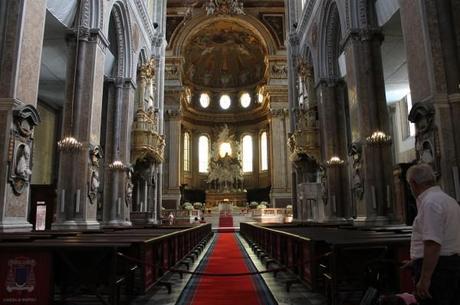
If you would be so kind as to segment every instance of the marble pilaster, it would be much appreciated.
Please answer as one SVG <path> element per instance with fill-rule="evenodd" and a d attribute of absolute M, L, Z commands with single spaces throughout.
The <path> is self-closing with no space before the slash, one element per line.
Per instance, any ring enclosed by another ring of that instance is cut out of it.
<path fill-rule="evenodd" d="M 105 50 L 108 43 L 106 39 L 99 30 L 81 29 L 81 34 L 77 42 L 74 37 L 69 38 L 69 56 L 67 72 L 66 97 L 64 108 L 64 132 L 63 137 L 72 136 L 82 144 L 81 150 L 72 151 L 60 150 L 60 162 L 58 172 L 58 186 L 56 214 L 56 220 L 52 225 L 52 229 L 61 230 L 74 230 L 97 229 L 101 227 L 97 219 L 97 201 L 101 200 L 99 196 L 99 178 L 97 177 L 93 180 L 93 172 L 97 170 L 97 175 L 101 175 L 101 165 L 97 162 L 97 169 L 93 168 L 90 154 L 94 147 L 98 147 L 100 143 L 101 117 L 103 88 Z M 97 194 L 91 196 L 91 191 Z M 73 82 L 75 74 L 75 85 Z"/>
<path fill-rule="evenodd" d="M 288 160 L 288 149 L 287 145 L 288 141 L 288 132 L 290 127 L 289 116 L 289 112 L 287 108 L 288 103 L 287 96 L 287 87 L 283 86 L 268 86 L 267 90 L 270 100 L 270 104 L 271 108 L 270 113 L 270 120 L 271 166 L 272 179 L 271 188 L 271 196 L 272 206 L 276 207 L 277 201 L 283 201 L 291 203 L 292 167 Z"/>
<path fill-rule="evenodd" d="M 434 153 L 432 165 L 439 174 L 439 183 L 448 194 L 460 201 L 460 135 L 458 131 L 460 127 L 460 89 L 459 84 L 460 75 L 459 71 L 460 61 L 457 49 L 455 45 L 455 36 L 458 31 L 458 23 L 456 19 L 456 12 L 448 1 L 428 1 L 416 0 L 414 1 L 400 1 L 400 7 L 402 28 L 406 45 L 412 47 L 406 48 L 409 79 L 413 106 L 419 103 L 429 107 L 433 107 L 435 112 L 433 125 L 434 139 L 439 145 Z M 417 136 L 427 131 L 417 129 Z"/>
<path fill-rule="evenodd" d="M 336 80 L 331 79 L 327 80 L 322 80 L 318 88 L 319 106 L 318 110 L 320 126 L 321 154 L 323 159 L 323 163 L 326 167 L 325 171 L 326 177 L 326 181 L 324 198 L 326 198 L 325 206 L 325 217 L 326 221 L 331 221 L 342 220 L 351 216 L 350 206 L 349 185 L 348 172 L 345 164 L 333 166 L 327 166 L 327 162 L 333 157 L 337 157 L 344 161 L 347 159 L 347 130 L 344 106 L 344 101 L 339 94 L 341 84 Z"/>
<path fill-rule="evenodd" d="M 14 112 L 26 106 L 35 108 L 37 102 L 38 86 L 46 10 L 46 0 L 23 0 L 21 1 L 4 1 L 0 9 L 2 28 L 0 39 L 0 131 L 0 231 L 28 231 L 32 229 L 32 225 L 27 221 L 29 205 L 29 196 L 30 190 L 29 186 L 30 174 L 22 191 L 18 193 L 13 190 L 11 178 L 17 173 L 17 148 L 25 143 L 33 151 L 33 132 L 25 138 L 15 135 L 15 127 Z M 28 170 L 33 170 L 29 157 L 27 164 Z"/>
<path fill-rule="evenodd" d="M 167 109 L 166 112 L 166 123 L 168 126 L 168 131 L 169 133 L 167 137 L 169 141 L 167 144 L 168 158 L 168 184 L 166 190 L 166 194 L 164 194 L 163 198 L 169 200 L 175 200 L 177 208 L 179 208 L 180 198 L 180 186 L 181 152 L 181 138 L 182 140 L 181 131 L 181 113 L 179 109 Z"/>
<path fill-rule="evenodd" d="M 385 95 L 381 50 L 382 33 L 377 29 L 367 28 L 351 32 L 345 43 L 345 52 L 347 68 L 347 79 L 351 134 L 351 143 L 361 147 L 359 154 L 359 173 L 355 173 L 353 178 L 358 180 L 362 188 L 357 195 L 353 196 L 357 214 L 357 222 L 385 222 L 392 213 L 393 205 L 393 193 L 391 143 L 372 144 L 366 139 L 379 130 L 389 136 L 390 132 L 388 112 Z"/>
<path fill-rule="evenodd" d="M 114 114 L 111 125 L 112 128 L 108 128 L 106 137 L 111 137 L 113 141 L 106 141 L 106 164 L 109 164 L 105 169 L 104 198 L 104 227 L 131 226 L 130 218 L 131 204 L 127 195 L 128 175 L 128 171 L 127 166 L 129 166 L 131 145 L 131 130 L 134 107 L 134 100 L 135 88 L 131 79 L 117 78 L 108 86 L 113 86 L 114 96 L 114 102 L 108 104 L 113 104 L 113 109 L 108 109 L 108 113 Z M 120 161 L 125 167 L 117 170 L 111 166 L 116 161 Z"/>

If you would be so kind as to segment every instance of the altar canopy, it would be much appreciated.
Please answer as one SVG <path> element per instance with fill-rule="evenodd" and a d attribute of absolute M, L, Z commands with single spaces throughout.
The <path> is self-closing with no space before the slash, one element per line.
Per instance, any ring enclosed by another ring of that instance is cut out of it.
<path fill-rule="evenodd" d="M 224 125 L 212 147 L 209 168 L 208 182 L 209 186 L 207 188 L 215 192 L 222 192 L 224 193 L 229 192 L 242 191 L 243 187 L 243 172 L 240 157 L 240 145 L 239 141 L 235 140 L 235 135 L 230 133 L 231 132 L 227 125 Z"/>

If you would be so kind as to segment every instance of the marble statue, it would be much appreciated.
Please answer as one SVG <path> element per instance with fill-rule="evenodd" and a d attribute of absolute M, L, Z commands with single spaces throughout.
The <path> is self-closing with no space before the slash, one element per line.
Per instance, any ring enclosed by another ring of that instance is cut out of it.
<path fill-rule="evenodd" d="M 30 149 L 29 145 L 25 144 L 24 144 L 20 146 L 23 149 L 19 149 L 18 153 L 18 157 L 15 171 L 17 176 L 21 178 L 25 181 L 29 181 L 29 178 L 32 173 L 29 166 L 30 162 Z"/>

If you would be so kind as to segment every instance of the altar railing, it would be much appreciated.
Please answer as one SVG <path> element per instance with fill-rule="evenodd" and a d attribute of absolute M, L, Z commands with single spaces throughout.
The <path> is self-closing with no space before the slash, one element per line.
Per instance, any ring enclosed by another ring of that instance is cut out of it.
<path fill-rule="evenodd" d="M 169 220 L 169 216 L 171 213 L 174 217 L 174 223 L 179 224 L 194 223 L 196 217 L 200 220 L 202 215 L 202 211 L 193 209 L 194 210 L 180 210 L 170 209 L 166 209 L 161 211 L 161 218 L 162 222 L 168 222 Z"/>
<path fill-rule="evenodd" d="M 252 217 L 255 221 L 263 223 L 283 223 L 292 222 L 292 210 L 284 208 L 264 208 L 260 209 L 256 209 L 252 210 Z"/>

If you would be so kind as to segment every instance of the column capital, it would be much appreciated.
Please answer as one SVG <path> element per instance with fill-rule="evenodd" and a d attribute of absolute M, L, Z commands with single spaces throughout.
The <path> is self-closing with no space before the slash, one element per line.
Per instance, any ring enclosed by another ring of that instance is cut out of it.
<path fill-rule="evenodd" d="M 343 80 L 338 78 L 332 77 L 328 78 L 321 78 L 319 82 L 319 86 L 332 87 L 336 87 L 343 83 Z"/>
<path fill-rule="evenodd" d="M 270 111 L 271 117 L 284 117 L 288 116 L 289 112 L 290 111 L 286 108 L 272 108 L 268 111 Z"/>
<path fill-rule="evenodd" d="M 300 42 L 299 35 L 298 37 L 297 33 L 290 33 L 289 36 L 289 44 L 291 47 L 295 47 L 295 48 L 299 46 Z"/>
<path fill-rule="evenodd" d="M 73 31 L 72 36 L 79 37 L 77 38 L 81 41 L 98 42 L 101 46 L 101 47 L 105 49 L 110 44 L 107 38 L 104 34 L 101 29 L 97 28 L 90 28 L 86 26 L 82 26 L 74 28 L 73 27 Z"/>
<path fill-rule="evenodd" d="M 384 40 L 384 35 L 382 29 L 378 27 L 368 27 L 364 28 L 358 28 L 350 29 L 342 40 L 340 44 L 343 50 L 346 47 L 350 40 L 351 41 L 370 41 L 377 40 L 381 42 Z"/>
<path fill-rule="evenodd" d="M 137 86 L 135 82 L 132 78 L 118 77 L 111 78 L 107 77 L 106 76 L 105 81 L 106 81 L 113 84 L 116 88 L 129 88 L 136 89 Z"/>
<path fill-rule="evenodd" d="M 180 119 L 182 113 L 181 109 L 168 109 L 164 111 L 166 115 L 169 119 Z"/>

